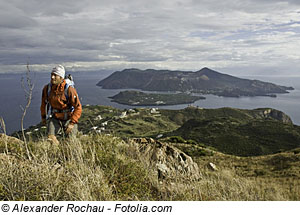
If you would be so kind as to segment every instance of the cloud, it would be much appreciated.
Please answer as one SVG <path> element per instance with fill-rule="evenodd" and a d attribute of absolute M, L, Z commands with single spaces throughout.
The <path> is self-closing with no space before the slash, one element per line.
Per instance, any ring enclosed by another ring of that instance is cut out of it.
<path fill-rule="evenodd" d="M 190 70 L 197 70 L 205 66 L 230 71 L 239 73 L 241 68 L 248 71 L 250 67 L 264 68 L 278 68 L 282 65 L 289 65 L 291 73 L 295 73 L 300 69 L 297 63 L 299 46 L 300 22 L 299 2 L 295 0 L 286 1 L 276 0 L 226 0 L 222 1 L 214 0 L 134 0 L 130 1 L 114 0 L 81 0 L 67 1 L 55 0 L 48 2 L 36 0 L 21 1 L 17 0 L 6 1 L 0 0 L 1 5 L 0 14 L 0 72 L 9 69 L 9 65 L 14 70 L 29 60 L 39 68 L 47 68 L 58 62 L 75 68 L 94 69 L 108 68 L 113 69 L 122 69 L 126 67 L 179 69 Z"/>
<path fill-rule="evenodd" d="M 4 1 L 1 1 L 0 16 L 0 27 L 2 30 L 7 28 L 12 29 L 24 28 L 36 26 L 38 23 L 33 19 L 21 10 L 13 5 Z"/>

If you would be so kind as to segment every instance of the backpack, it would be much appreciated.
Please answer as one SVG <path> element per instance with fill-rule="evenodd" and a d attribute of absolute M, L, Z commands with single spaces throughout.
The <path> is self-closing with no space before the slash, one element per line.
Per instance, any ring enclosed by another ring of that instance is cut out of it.
<path fill-rule="evenodd" d="M 71 106 L 70 109 L 63 110 L 59 110 L 52 108 L 48 99 L 49 98 L 52 86 L 51 82 L 48 84 L 47 91 L 46 108 L 46 112 L 47 118 L 51 118 L 53 113 L 60 112 L 61 112 L 65 113 L 65 119 L 67 119 L 67 113 L 69 112 L 73 112 L 75 107 Z M 68 101 L 69 97 L 68 94 L 68 89 L 70 86 L 75 87 L 75 82 L 74 84 L 73 77 L 69 73 L 65 78 L 66 83 L 64 91 L 65 96 Z"/>

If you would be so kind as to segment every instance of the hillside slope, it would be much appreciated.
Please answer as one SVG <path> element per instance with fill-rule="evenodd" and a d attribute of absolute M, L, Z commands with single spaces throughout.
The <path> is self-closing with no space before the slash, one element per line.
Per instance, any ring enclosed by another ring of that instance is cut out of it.
<path fill-rule="evenodd" d="M 54 145 L 46 141 L 46 128 L 39 125 L 31 127 L 27 131 L 29 154 L 26 152 L 24 142 L 4 135 L 0 135 L 0 200 L 95 200 L 99 201 L 106 200 L 300 200 L 300 162 L 299 133 L 299 126 L 295 126 L 287 115 L 277 110 L 267 108 L 252 110 L 245 110 L 229 108 L 211 109 L 203 109 L 192 107 L 181 110 L 137 109 L 123 110 L 102 106 L 84 106 L 80 125 L 81 133 L 76 138 L 68 139 L 60 137 L 61 145 Z M 255 148 L 259 146 L 266 155 L 252 156 Z M 166 174 L 170 170 L 174 171 L 170 175 Z M 156 140 L 148 139 L 155 136 Z M 228 138 L 221 138 L 228 134 Z M 228 144 L 230 149 L 226 151 Z"/>
<path fill-rule="evenodd" d="M 124 111 L 109 107 L 93 106 L 84 109 L 84 121 L 80 126 L 82 131 L 87 132 L 94 132 L 90 128 L 92 124 L 96 131 L 110 133 L 122 137 L 158 137 L 167 138 L 171 136 L 179 136 L 187 140 L 191 139 L 200 144 L 213 147 L 221 152 L 241 156 L 248 156 L 270 154 L 299 147 L 300 139 L 300 127 L 293 124 L 291 120 L 287 115 L 280 111 L 268 108 L 249 110 L 231 108 L 205 109 L 191 107 L 180 110 L 148 109 L 140 108 Z M 102 116 L 101 120 L 97 119 L 97 116 Z"/>
<path fill-rule="evenodd" d="M 289 116 L 280 111 L 269 108 L 263 108 L 251 110 L 231 108 L 207 109 L 192 107 L 179 110 L 169 110 L 153 108 L 138 108 L 126 110 L 121 110 L 116 108 L 103 106 L 87 106 L 83 108 L 83 113 L 79 124 L 79 128 L 84 134 L 97 133 L 112 134 L 123 138 L 146 137 L 159 138 L 166 139 L 173 136 L 178 136 L 186 140 L 190 140 L 211 147 L 223 153 L 241 156 L 252 156 L 272 154 L 282 151 L 291 150 L 300 146 L 300 127 L 293 124 Z M 30 127 L 27 131 L 33 139 L 46 135 L 46 130 L 39 125 Z"/>
<path fill-rule="evenodd" d="M 201 146 L 190 144 L 176 144 L 168 150 L 176 150 L 174 146 L 183 149 L 189 153 L 202 150 L 202 155 L 192 156 L 198 167 L 193 174 L 202 176 L 196 179 L 192 176 L 178 177 L 179 172 L 171 178 L 158 178 L 158 166 L 150 164 L 153 156 L 159 158 L 159 151 L 153 150 L 151 156 L 145 156 L 152 144 L 139 143 L 141 145 L 133 145 L 130 139 L 125 141 L 115 136 L 111 136 L 95 134 L 80 135 L 76 138 L 70 139 L 61 139 L 61 145 L 53 145 L 42 138 L 36 141 L 29 141 L 30 160 L 26 152 L 22 141 L 0 134 L 0 200 L 13 200 L 18 201 L 22 200 L 71 201 L 153 200 L 232 200 L 299 200 L 300 192 L 299 188 L 300 178 L 300 149 L 273 155 L 243 158 L 235 156 L 223 154 Z M 217 166 L 212 171 L 208 165 L 213 163 Z M 169 158 L 165 157 L 167 162 L 172 162 Z M 170 163 L 165 163 L 168 167 Z"/>
<path fill-rule="evenodd" d="M 185 139 L 191 139 L 197 142 L 213 147 L 219 151 L 227 154 L 231 154 L 241 156 L 253 156 L 271 154 L 282 151 L 290 150 L 295 148 L 300 147 L 300 129 L 291 125 L 285 124 L 272 120 L 254 120 L 250 122 L 241 123 L 241 122 L 235 119 L 220 118 L 216 118 L 213 120 L 197 120 L 193 119 L 188 121 L 182 126 L 174 132 L 171 132 L 171 135 L 183 137 Z"/>

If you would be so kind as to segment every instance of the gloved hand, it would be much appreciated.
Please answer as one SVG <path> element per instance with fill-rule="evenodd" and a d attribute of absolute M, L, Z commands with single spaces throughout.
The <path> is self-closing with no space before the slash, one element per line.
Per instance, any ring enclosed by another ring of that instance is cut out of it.
<path fill-rule="evenodd" d="M 47 122 L 46 119 L 42 119 L 41 124 L 45 126 L 46 126 Z"/>
<path fill-rule="evenodd" d="M 71 133 L 71 132 L 74 127 L 74 123 L 70 122 L 67 127 L 65 131 L 65 132 L 67 135 Z"/>

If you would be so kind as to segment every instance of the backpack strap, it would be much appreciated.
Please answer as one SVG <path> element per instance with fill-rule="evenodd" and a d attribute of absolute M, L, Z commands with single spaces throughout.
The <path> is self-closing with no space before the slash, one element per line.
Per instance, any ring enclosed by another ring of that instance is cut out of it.
<path fill-rule="evenodd" d="M 67 99 L 68 100 L 69 99 L 68 92 L 68 88 L 71 86 L 75 87 L 74 86 L 74 82 L 69 79 L 65 79 L 66 83 L 64 92 Z"/>
<path fill-rule="evenodd" d="M 52 108 L 51 106 L 48 98 L 49 98 L 52 86 L 52 85 L 50 82 L 47 86 L 47 96 L 45 100 L 46 106 L 46 117 L 47 119 L 51 117 L 52 113 Z"/>
<path fill-rule="evenodd" d="M 50 82 L 47 87 L 47 101 L 48 103 L 48 98 L 49 98 L 52 86 L 52 85 Z"/>
<path fill-rule="evenodd" d="M 69 87 L 74 87 L 74 83 L 73 80 L 71 80 L 67 78 L 68 79 L 64 79 L 66 80 L 65 91 L 65 95 L 67 100 L 69 100 L 68 91 Z M 74 111 L 74 107 L 72 105 L 69 110 L 71 112 L 73 112 Z"/>

